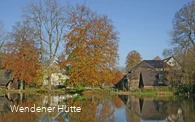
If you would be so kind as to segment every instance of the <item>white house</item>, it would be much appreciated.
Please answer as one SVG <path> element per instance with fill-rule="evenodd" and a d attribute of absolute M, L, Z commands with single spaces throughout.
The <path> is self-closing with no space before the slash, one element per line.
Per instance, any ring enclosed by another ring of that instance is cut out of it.
<path fill-rule="evenodd" d="M 164 59 L 164 62 L 168 64 L 169 66 L 174 67 L 175 66 L 179 68 L 181 67 L 178 61 L 172 56 L 173 57 L 171 57 Z"/>
<path fill-rule="evenodd" d="M 69 79 L 70 78 L 66 75 L 61 74 L 63 73 L 52 73 L 51 76 L 51 85 L 55 86 L 62 85 L 63 85 L 65 81 Z M 44 79 L 43 85 L 48 85 L 48 79 Z"/>
<path fill-rule="evenodd" d="M 65 84 L 63 83 L 70 78 L 62 72 L 66 72 L 61 70 L 60 69 L 58 64 L 59 63 L 55 61 L 51 64 L 50 68 L 56 69 L 54 70 L 57 72 L 52 73 L 51 76 L 51 85 L 56 86 Z M 43 85 L 48 85 L 48 76 L 45 76 L 43 83 Z"/>

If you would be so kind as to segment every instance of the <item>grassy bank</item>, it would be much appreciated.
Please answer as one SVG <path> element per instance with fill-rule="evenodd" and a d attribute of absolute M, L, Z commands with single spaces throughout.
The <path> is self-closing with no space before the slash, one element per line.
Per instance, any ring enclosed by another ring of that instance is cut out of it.
<path fill-rule="evenodd" d="M 98 95 L 126 95 L 143 96 L 173 96 L 173 92 L 166 88 L 160 89 L 140 89 L 132 91 L 118 91 L 118 92 L 110 90 L 111 89 L 104 89 L 96 88 L 88 90 L 79 88 L 70 90 L 65 90 L 64 88 L 58 89 L 52 89 L 52 90 L 40 88 L 27 88 L 24 90 L 12 90 L 0 89 L 0 95 L 3 95 L 7 93 L 7 92 L 12 93 L 28 93 L 32 94 L 36 93 L 43 94 L 52 93 L 56 94 L 58 93 L 62 94 L 71 93 L 78 93 L 95 95 L 99 94 Z"/>
<path fill-rule="evenodd" d="M 149 91 L 141 92 L 143 91 L 139 92 L 141 91 L 136 91 L 131 94 L 137 96 L 138 96 L 142 95 L 140 96 L 173 96 L 174 95 L 173 92 L 169 91 Z"/>
<path fill-rule="evenodd" d="M 47 93 L 65 93 L 65 90 L 63 89 L 55 89 L 51 90 L 45 89 L 31 88 L 27 88 L 29 89 L 22 90 L 18 89 L 16 90 L 14 89 L 10 90 L 4 89 L 0 89 L 0 94 L 1 96 L 7 93 L 28 93 L 32 94 L 37 93 L 44 93 L 42 94 Z"/>
<path fill-rule="evenodd" d="M 55 88 L 51 90 L 44 88 L 27 88 L 23 90 L 17 89 L 16 91 L 15 89 L 9 90 L 1 88 L 0 89 L 0 95 L 3 95 L 9 92 L 10 93 L 28 93 L 33 94 L 37 93 L 44 94 L 50 93 L 54 93 L 58 94 L 57 93 L 61 94 L 72 93 L 82 93 L 86 92 L 87 93 L 89 92 L 94 93 L 92 92 L 96 93 L 100 93 L 101 95 L 102 90 L 100 88 L 96 88 L 89 90 L 87 90 L 83 88 L 77 87 L 79 88 L 75 87 L 77 88 L 69 89 L 65 90 L 65 88 Z"/>
<path fill-rule="evenodd" d="M 150 89 L 141 89 L 130 91 L 124 91 L 112 92 L 113 94 L 124 95 L 128 95 L 143 96 L 173 96 L 174 95 L 172 91 L 171 91 L 166 87 L 162 88 L 160 88 L 156 89 L 158 88 Z"/>

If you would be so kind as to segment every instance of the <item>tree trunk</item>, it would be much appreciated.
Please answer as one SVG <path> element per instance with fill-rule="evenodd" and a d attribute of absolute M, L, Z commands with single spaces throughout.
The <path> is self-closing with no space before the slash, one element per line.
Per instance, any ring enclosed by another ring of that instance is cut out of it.
<path fill-rule="evenodd" d="M 23 99 L 24 95 L 23 97 L 24 94 L 20 92 L 19 95 L 20 93 L 20 103 L 24 102 L 23 101 Z"/>
<path fill-rule="evenodd" d="M 48 76 L 48 87 L 50 91 L 52 89 L 51 84 L 51 76 Z"/>
<path fill-rule="evenodd" d="M 20 90 L 24 90 L 24 84 L 25 86 L 24 82 L 25 83 L 24 81 L 20 81 Z"/>

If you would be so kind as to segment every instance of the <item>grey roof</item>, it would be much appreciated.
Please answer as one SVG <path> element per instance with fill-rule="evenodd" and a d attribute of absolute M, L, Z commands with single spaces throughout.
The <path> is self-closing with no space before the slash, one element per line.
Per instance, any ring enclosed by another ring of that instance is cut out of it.
<path fill-rule="evenodd" d="M 152 66 L 146 62 L 144 61 L 146 60 L 143 61 L 135 66 L 132 70 L 129 71 L 130 74 L 131 72 L 136 70 L 136 69 L 140 67 L 147 68 L 153 68 L 153 66 Z"/>
<path fill-rule="evenodd" d="M 138 64 L 131 70 L 128 72 L 130 73 L 140 67 L 147 68 L 155 68 L 153 69 L 160 68 L 165 68 L 166 64 L 165 64 L 164 60 L 143 60 L 142 62 Z"/>
<path fill-rule="evenodd" d="M 144 60 L 144 62 L 148 63 L 150 65 L 154 68 L 164 68 L 165 66 L 164 60 Z"/>
<path fill-rule="evenodd" d="M 165 68 L 167 66 L 166 62 L 172 58 L 174 58 L 174 59 L 179 65 L 179 63 L 173 56 L 162 60 L 144 60 L 138 64 L 132 69 L 128 72 L 130 73 L 140 67 L 147 68 L 145 67 L 155 68 L 153 69 L 160 68 Z"/>

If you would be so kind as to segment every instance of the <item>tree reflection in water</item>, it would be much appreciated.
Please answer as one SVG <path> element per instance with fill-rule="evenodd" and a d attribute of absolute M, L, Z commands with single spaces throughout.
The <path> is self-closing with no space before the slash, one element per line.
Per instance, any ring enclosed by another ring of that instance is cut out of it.
<path fill-rule="evenodd" d="M 35 94 L 24 94 L 12 93 L 14 94 L 9 94 L 0 97 L 0 122 L 61 122 L 113 122 L 117 121 L 122 120 L 129 122 L 139 122 L 150 121 L 157 122 L 163 120 L 169 122 L 195 122 L 195 97 L 174 97 L 166 98 L 168 97 L 154 98 L 149 97 L 145 98 L 141 98 L 133 96 L 126 96 L 128 95 L 118 96 L 114 95 L 110 96 L 102 94 L 80 96 L 78 95 L 63 95 L 43 94 L 39 95 Z M 24 113 L 16 112 L 10 112 L 10 105 L 18 105 L 26 107 L 31 107 L 35 104 L 40 107 L 45 106 L 67 105 L 72 106 L 81 107 L 81 112 L 79 113 L 68 112 L 68 113 L 63 112 L 58 113 L 58 111 L 47 113 L 49 112 L 22 112 Z M 118 115 L 121 110 L 125 112 L 126 120 L 123 115 Z M 119 117 L 123 117 L 122 119 Z"/>
<path fill-rule="evenodd" d="M 88 98 L 81 101 L 74 101 L 72 98 L 70 102 L 69 100 L 69 105 L 76 106 L 81 106 L 82 110 L 82 112 L 78 113 L 69 113 L 69 116 L 70 122 L 72 121 L 75 122 L 113 122 L 115 121 L 114 114 L 114 109 L 115 111 L 113 104 L 112 105 L 111 101 L 109 97 L 100 98 L 102 97 L 91 96 L 93 97 L 88 97 Z"/>
<path fill-rule="evenodd" d="M 54 96 L 57 98 L 56 96 L 60 96 L 59 95 L 46 95 L 41 97 L 42 96 L 32 95 L 20 95 L 18 94 L 19 97 L 13 101 L 9 98 L 14 97 L 9 95 L 9 97 L 2 97 L 8 100 L 4 103 L 2 103 L 4 106 L 4 110 L 1 114 L 0 121 L 5 122 L 34 122 L 38 121 L 49 122 L 56 122 L 56 121 L 60 122 L 64 122 L 68 121 L 73 122 L 113 122 L 115 121 L 114 113 L 116 105 L 113 105 L 111 98 L 112 97 L 105 97 L 97 96 L 99 97 L 93 96 L 84 97 L 81 99 L 82 100 L 73 98 L 65 99 L 59 103 L 62 105 L 74 106 L 81 107 L 81 111 L 80 113 L 76 113 L 72 112 L 66 113 L 64 112 L 58 113 L 58 111 L 47 113 L 49 112 L 22 112 L 24 113 L 18 112 L 11 112 L 10 109 L 10 105 L 19 105 L 25 107 L 32 107 L 35 103 L 37 107 L 38 106 L 49 106 L 54 104 L 50 102 L 52 101 L 56 102 L 57 101 L 52 100 Z M 47 104 L 45 104 L 45 96 L 47 96 Z M 19 98 L 22 96 L 24 98 Z"/>

